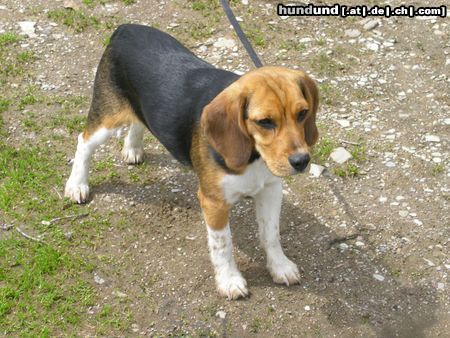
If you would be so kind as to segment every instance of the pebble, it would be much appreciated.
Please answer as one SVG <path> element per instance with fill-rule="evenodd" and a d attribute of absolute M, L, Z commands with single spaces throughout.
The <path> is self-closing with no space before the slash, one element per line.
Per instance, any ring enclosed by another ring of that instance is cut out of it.
<path fill-rule="evenodd" d="M 20 28 L 22 34 L 26 35 L 31 38 L 34 38 L 38 36 L 35 33 L 35 28 L 36 22 L 28 21 L 19 21 L 18 24 Z"/>
<path fill-rule="evenodd" d="M 351 122 L 345 119 L 339 119 L 341 120 L 336 120 L 336 121 L 341 127 L 345 128 L 350 127 L 351 124 L 349 123 Z"/>
<path fill-rule="evenodd" d="M 370 50 L 377 52 L 379 49 L 379 45 L 376 43 L 372 42 L 368 42 L 366 45 L 366 47 Z"/>
<path fill-rule="evenodd" d="M 373 274 L 373 278 L 377 280 L 382 282 L 383 281 L 385 280 L 385 277 L 379 274 Z"/>
<path fill-rule="evenodd" d="M 76 2 L 72 0 L 65 0 L 63 4 L 63 7 L 67 9 L 69 9 L 78 10 L 80 7 L 80 5 Z"/>
<path fill-rule="evenodd" d="M 96 273 L 94 273 L 94 282 L 97 284 L 101 285 L 105 283 L 105 280 L 102 278 Z"/>
<path fill-rule="evenodd" d="M 221 319 L 225 319 L 226 317 L 226 312 L 221 310 L 219 311 L 217 311 L 215 315 L 217 317 Z"/>
<path fill-rule="evenodd" d="M 330 158 L 334 161 L 339 164 L 342 164 L 352 158 L 352 156 L 346 149 L 342 147 L 337 147 L 339 148 L 334 149 L 332 153 L 330 154 Z"/>
<path fill-rule="evenodd" d="M 345 250 L 349 248 L 349 246 L 345 243 L 341 243 L 340 242 L 339 247 L 341 250 Z"/>
<path fill-rule="evenodd" d="M 428 142 L 436 142 L 434 143 L 440 142 L 440 137 L 435 135 L 433 135 L 427 134 L 429 135 L 425 135 L 425 141 Z"/>
<path fill-rule="evenodd" d="M 434 264 L 431 260 L 424 258 L 423 259 L 427 264 L 428 266 L 433 267 L 435 266 L 435 262 Z"/>
<path fill-rule="evenodd" d="M 310 166 L 310 170 L 309 172 L 311 176 L 312 177 L 316 177 L 314 178 L 320 177 L 323 172 L 325 168 L 326 167 L 320 166 L 322 165 L 314 164 L 312 163 Z"/>
<path fill-rule="evenodd" d="M 440 290 L 444 290 L 445 286 L 445 284 L 441 282 L 437 283 L 437 289 Z"/>
<path fill-rule="evenodd" d="M 214 42 L 213 46 L 217 48 L 228 49 L 232 49 L 236 44 L 234 40 L 221 37 L 215 42 Z"/>
<path fill-rule="evenodd" d="M 345 30 L 345 36 L 347 36 L 351 38 L 355 38 L 361 35 L 361 32 L 359 30 L 355 29 L 349 29 Z"/>
<path fill-rule="evenodd" d="M 387 197 L 382 196 L 379 198 L 379 202 L 381 203 L 385 203 L 387 201 Z"/>
<path fill-rule="evenodd" d="M 356 241 L 355 244 L 356 246 L 361 247 L 365 245 L 364 243 L 360 241 Z"/>
<path fill-rule="evenodd" d="M 390 162 L 388 162 L 385 164 L 386 166 L 391 168 L 396 166 L 394 162 L 388 161 Z"/>
<path fill-rule="evenodd" d="M 310 311 L 311 310 L 310 306 L 307 305 L 304 307 L 305 311 Z"/>
<path fill-rule="evenodd" d="M 400 216 L 403 217 L 407 217 L 409 213 L 407 212 L 409 211 L 404 210 L 400 210 L 399 213 Z"/>
<path fill-rule="evenodd" d="M 116 290 L 115 289 L 112 293 L 112 295 L 113 295 L 120 298 L 126 298 L 127 296 L 128 295 L 120 291 Z"/>
<path fill-rule="evenodd" d="M 131 327 L 132 331 L 136 333 L 137 332 L 140 330 L 140 326 L 138 324 L 134 323 L 131 325 Z"/>
<path fill-rule="evenodd" d="M 416 225 L 421 226 L 423 225 L 423 222 L 418 219 L 414 219 L 413 221 Z"/>
<path fill-rule="evenodd" d="M 364 24 L 363 28 L 368 31 L 369 31 L 375 28 L 379 25 L 379 21 L 377 20 L 372 20 L 368 21 L 368 22 Z"/>

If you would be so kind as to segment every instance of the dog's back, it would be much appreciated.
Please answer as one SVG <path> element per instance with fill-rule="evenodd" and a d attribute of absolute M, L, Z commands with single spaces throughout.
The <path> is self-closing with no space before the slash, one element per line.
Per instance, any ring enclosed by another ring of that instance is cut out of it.
<path fill-rule="evenodd" d="M 112 96 L 117 96 L 128 101 L 134 113 L 172 154 L 176 159 L 185 164 L 191 164 L 190 151 L 193 130 L 200 117 L 203 107 L 228 85 L 239 77 L 235 74 L 215 68 L 208 63 L 198 58 L 171 36 L 154 28 L 131 24 L 127 24 L 119 27 L 114 33 L 100 63 L 96 77 L 93 100 L 98 99 L 105 107 L 105 85 Z"/>

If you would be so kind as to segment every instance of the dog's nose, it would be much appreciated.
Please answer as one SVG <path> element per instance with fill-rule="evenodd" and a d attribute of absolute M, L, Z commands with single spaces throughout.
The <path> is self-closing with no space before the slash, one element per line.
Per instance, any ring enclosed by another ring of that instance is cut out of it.
<path fill-rule="evenodd" d="M 310 155 L 307 153 L 300 153 L 289 156 L 289 162 L 293 168 L 294 168 L 298 171 L 303 171 L 307 166 L 310 160 Z"/>

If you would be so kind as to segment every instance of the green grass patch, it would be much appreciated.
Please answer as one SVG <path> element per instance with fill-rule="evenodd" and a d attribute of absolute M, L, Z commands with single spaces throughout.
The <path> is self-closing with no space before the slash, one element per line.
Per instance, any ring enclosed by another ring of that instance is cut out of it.
<path fill-rule="evenodd" d="M 21 37 L 17 34 L 15 33 L 8 32 L 0 34 L 0 47 L 3 47 L 8 45 L 13 44 L 19 41 L 20 41 Z"/>
<path fill-rule="evenodd" d="M 245 32 L 254 45 L 261 47 L 265 47 L 266 45 L 266 37 L 264 33 L 259 28 L 255 27 L 245 27 Z"/>
<path fill-rule="evenodd" d="M 10 106 L 11 102 L 10 100 L 3 98 L 0 97 L 0 114 L 8 110 Z"/>
<path fill-rule="evenodd" d="M 336 175 L 343 178 L 348 177 L 356 177 L 360 175 L 360 171 L 358 166 L 356 164 L 352 163 L 349 163 L 341 165 L 332 168 L 332 172 Z"/>
<path fill-rule="evenodd" d="M 48 12 L 47 14 L 48 18 L 63 24 L 68 27 L 72 28 L 74 31 L 79 33 L 85 31 L 89 27 L 100 27 L 100 21 L 97 17 L 93 16 L 87 14 L 81 10 L 67 9 L 57 9 Z"/>
<path fill-rule="evenodd" d="M 26 51 L 19 53 L 17 56 L 17 60 L 24 63 L 26 62 L 30 62 L 34 61 L 36 57 L 32 51 Z"/>
<path fill-rule="evenodd" d="M 328 137 L 323 137 L 319 139 L 319 143 L 314 147 L 312 155 L 312 162 L 317 163 L 323 165 L 328 159 L 330 155 L 334 148 L 336 148 L 338 145 L 335 141 Z"/>
<path fill-rule="evenodd" d="M 325 76 L 323 75 L 331 76 L 336 75 L 337 71 L 338 71 L 338 67 L 337 63 L 333 60 L 334 59 L 324 52 L 317 54 L 313 59 L 311 63 L 312 68 L 319 74 L 317 75 Z"/>
<path fill-rule="evenodd" d="M 286 41 L 282 41 L 279 46 L 279 49 L 285 49 L 289 51 L 292 50 L 300 52 L 302 52 L 306 51 L 307 48 L 305 44 L 294 40 L 288 40 Z"/>
<path fill-rule="evenodd" d="M 341 92 L 334 86 L 331 83 L 326 82 L 318 84 L 319 87 L 320 101 L 320 102 L 331 106 L 335 106 L 341 101 L 342 97 Z"/>
<path fill-rule="evenodd" d="M 444 172 L 445 168 L 443 164 L 439 163 L 434 163 L 432 167 L 431 172 L 433 176 L 437 176 Z"/>

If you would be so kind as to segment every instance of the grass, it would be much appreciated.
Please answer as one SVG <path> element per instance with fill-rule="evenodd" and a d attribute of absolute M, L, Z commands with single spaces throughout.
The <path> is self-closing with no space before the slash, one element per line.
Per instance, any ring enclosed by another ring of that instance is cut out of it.
<path fill-rule="evenodd" d="M 15 33 L 8 32 L 0 34 L 0 47 L 8 46 L 17 42 L 20 41 L 21 37 L 17 34 Z"/>
<path fill-rule="evenodd" d="M 341 93 L 337 88 L 330 83 L 328 82 L 324 82 L 317 85 L 319 86 L 320 102 L 331 106 L 335 106 L 340 102 L 342 98 Z"/>
<path fill-rule="evenodd" d="M 83 10 L 65 9 L 63 8 L 50 11 L 47 14 L 48 18 L 63 24 L 68 27 L 72 28 L 75 32 L 79 33 L 85 31 L 89 26 L 100 27 L 100 21 L 97 17 L 86 14 Z"/>
<path fill-rule="evenodd" d="M 361 139 L 357 142 L 357 145 L 353 145 L 348 148 L 348 150 L 351 154 L 353 158 L 347 162 L 341 165 L 332 165 L 331 172 L 337 176 L 342 177 L 356 177 L 361 174 L 359 165 L 366 160 L 366 148 L 364 144 Z M 319 143 L 313 148 L 312 158 L 312 162 L 317 164 L 324 165 L 328 160 L 330 155 L 334 149 L 340 146 L 338 143 L 329 137 L 324 136 L 319 139 Z"/>
<path fill-rule="evenodd" d="M 432 167 L 431 172 L 433 176 L 437 176 L 444 172 L 445 168 L 443 164 L 439 163 L 434 163 Z"/>
<path fill-rule="evenodd" d="M 266 39 L 265 35 L 259 28 L 255 27 L 250 27 L 248 26 L 244 28 L 244 30 L 248 37 L 254 45 L 261 47 L 265 47 L 266 45 Z"/>
<path fill-rule="evenodd" d="M 99 302 L 99 296 L 89 280 L 95 265 L 95 258 L 89 250 L 79 250 L 80 245 L 86 248 L 94 248 L 98 234 L 111 226 L 108 216 L 91 215 L 82 221 L 69 221 L 71 230 L 77 234 L 78 239 L 67 239 L 64 234 L 62 224 L 43 225 L 41 221 L 72 214 L 80 213 L 80 208 L 71 204 L 67 206 L 53 191 L 53 187 L 61 188 L 64 182 L 61 172 L 61 165 L 64 161 L 65 154 L 49 147 L 29 144 L 19 149 L 0 141 L 0 207 L 3 222 L 15 225 L 20 224 L 21 229 L 35 237 L 41 237 L 45 244 L 29 240 L 23 237 L 16 231 L 3 232 L 0 245 L 0 325 L 3 334 L 14 336 L 64 336 L 63 332 L 70 333 L 83 322 L 90 322 L 99 335 L 109 335 L 115 332 L 126 330 L 131 322 L 131 314 L 126 304 L 117 304 L 112 301 L 104 305 L 100 315 L 90 318 L 87 314 L 87 308 Z"/>
<path fill-rule="evenodd" d="M 131 314 L 126 301 L 122 300 L 120 304 L 113 300 L 103 301 L 92 282 L 92 270 L 100 263 L 93 251 L 102 233 L 111 227 L 111 215 L 94 213 L 80 220 L 67 220 L 49 224 L 41 223 L 55 218 L 87 212 L 79 207 L 61 199 L 56 191 L 61 191 L 69 168 L 65 165 L 67 154 L 56 142 L 47 143 L 44 134 L 38 143 L 29 143 L 25 138 L 21 144 L 8 144 L 5 138 L 0 138 L 0 219 L 2 224 L 13 225 L 9 231 L 0 230 L 0 332 L 7 336 L 45 337 L 70 335 L 82 326 L 92 327 L 94 335 L 115 336 L 126 331 L 131 324 Z M 87 98 L 82 96 L 51 96 L 30 85 L 23 94 L 20 90 L 8 92 L 8 97 L 0 97 L 0 114 L 20 109 L 25 111 L 15 113 L 25 129 L 37 131 L 55 128 L 66 128 L 69 132 L 78 133 L 83 127 L 86 115 L 76 114 L 80 108 L 87 106 Z M 88 316 L 88 307 L 99 303 L 102 315 Z M 13 229 L 18 226 L 30 236 L 41 239 L 44 243 L 29 240 Z M 35 113 L 45 106 L 49 106 L 53 113 L 48 116 Z M 68 238 L 65 234 L 68 229 L 75 235 Z M 32 55 L 22 55 L 23 60 L 29 60 Z M 2 135 L 7 135 L 7 130 L 1 129 Z M 62 137 L 60 144 L 68 138 Z"/>
<path fill-rule="evenodd" d="M 303 52 L 307 50 L 306 44 L 293 40 L 289 40 L 285 41 L 282 41 L 279 46 L 279 49 L 294 50 L 294 51 Z"/>
<path fill-rule="evenodd" d="M 334 59 L 324 52 L 322 52 L 313 57 L 313 59 L 311 63 L 312 68 L 321 76 L 335 76 L 338 70 L 338 66 L 337 63 L 333 60 Z"/>
<path fill-rule="evenodd" d="M 338 146 L 336 142 L 330 138 L 325 136 L 319 139 L 319 142 L 314 148 L 312 156 L 312 162 L 317 163 L 321 165 L 325 164 L 334 148 Z"/>

